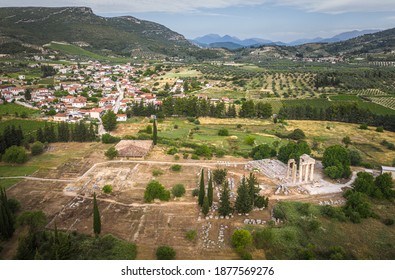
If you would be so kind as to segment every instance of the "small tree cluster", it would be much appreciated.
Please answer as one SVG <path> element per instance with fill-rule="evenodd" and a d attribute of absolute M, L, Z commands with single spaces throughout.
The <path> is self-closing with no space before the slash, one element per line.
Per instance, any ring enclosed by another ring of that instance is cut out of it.
<path fill-rule="evenodd" d="M 350 164 L 350 156 L 348 150 L 340 145 L 334 145 L 327 148 L 324 153 L 322 162 L 324 167 L 325 174 L 329 177 L 333 179 L 342 178 L 347 178 L 351 175 Z"/>
<path fill-rule="evenodd" d="M 105 152 L 105 156 L 109 159 L 111 160 L 118 156 L 118 152 L 115 147 L 111 147 Z"/>
<path fill-rule="evenodd" d="M 166 190 L 164 186 L 159 182 L 155 180 L 153 180 L 148 184 L 144 193 L 144 201 L 147 202 L 151 202 L 155 199 L 159 199 L 163 201 L 168 201 L 170 198 L 170 191 Z"/>
<path fill-rule="evenodd" d="M 25 163 L 28 159 L 28 156 L 25 149 L 23 147 L 19 146 L 12 146 L 7 149 L 6 150 L 2 158 L 2 159 L 4 162 L 21 164 Z"/>
<path fill-rule="evenodd" d="M 216 184 L 219 185 L 223 184 L 227 175 L 227 169 L 215 169 L 212 173 L 213 179 Z"/>
<path fill-rule="evenodd" d="M 156 252 L 156 256 L 158 260 L 172 260 L 175 258 L 176 254 L 176 252 L 172 247 L 168 246 L 161 246 L 157 248 Z"/>
<path fill-rule="evenodd" d="M 174 196 L 176 197 L 180 197 L 184 195 L 185 193 L 185 188 L 183 184 L 175 184 L 177 185 L 173 186 L 171 191 Z"/>
<path fill-rule="evenodd" d="M 275 157 L 277 154 L 276 150 L 272 148 L 267 144 L 262 144 L 253 148 L 250 154 L 251 157 L 255 160 L 259 160 L 268 158 Z"/>

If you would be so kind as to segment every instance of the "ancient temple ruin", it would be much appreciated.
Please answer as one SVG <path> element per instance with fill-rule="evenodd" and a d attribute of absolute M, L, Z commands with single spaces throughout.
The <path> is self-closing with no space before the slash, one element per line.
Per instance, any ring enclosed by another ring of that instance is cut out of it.
<path fill-rule="evenodd" d="M 308 155 L 307 154 L 303 154 L 299 159 L 299 172 L 297 177 L 297 169 L 298 167 L 295 159 L 290 159 L 288 162 L 286 177 L 286 179 L 287 179 L 291 178 L 291 182 L 295 184 L 297 183 L 297 178 L 299 183 L 303 183 L 312 182 L 314 179 L 314 172 L 315 160 Z"/>

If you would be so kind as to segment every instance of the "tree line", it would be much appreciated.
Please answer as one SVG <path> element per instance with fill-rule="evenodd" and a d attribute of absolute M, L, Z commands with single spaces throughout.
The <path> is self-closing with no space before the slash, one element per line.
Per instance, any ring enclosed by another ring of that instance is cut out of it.
<path fill-rule="evenodd" d="M 13 146 L 28 146 L 29 143 L 33 143 L 36 141 L 43 143 L 66 142 L 90 142 L 96 140 L 97 128 L 91 123 L 89 126 L 83 122 L 81 122 L 74 124 L 68 124 L 63 122 L 58 124 L 47 124 L 42 128 L 40 127 L 35 134 L 28 134 L 24 133 L 21 127 L 16 128 L 15 126 L 7 126 L 4 130 L 2 134 L 0 134 L 0 154 L 4 154 L 7 149 Z"/>
<path fill-rule="evenodd" d="M 269 118 L 272 114 L 272 108 L 271 104 L 262 102 L 261 101 L 255 102 L 252 100 L 248 100 L 241 103 L 239 113 L 235 104 L 227 104 L 223 101 L 215 103 L 205 99 L 200 99 L 195 96 L 190 96 L 192 97 L 178 98 L 168 97 L 162 100 L 162 106 L 156 106 L 153 104 L 149 104 L 145 105 L 143 101 L 136 103 L 126 112 L 128 117 L 135 116 L 147 116 L 156 115 L 160 117 L 182 116 L 189 117 L 203 117 L 226 118 L 234 118 L 238 117 L 247 118 Z"/>
<path fill-rule="evenodd" d="M 278 116 L 282 119 L 309 120 L 315 120 L 334 121 L 350 123 L 365 124 L 375 126 L 380 126 L 389 131 L 395 131 L 395 115 L 379 115 L 372 113 L 369 109 L 361 108 L 355 103 L 351 104 L 332 104 L 327 108 L 318 108 L 307 105 L 285 106 L 280 109 Z"/>

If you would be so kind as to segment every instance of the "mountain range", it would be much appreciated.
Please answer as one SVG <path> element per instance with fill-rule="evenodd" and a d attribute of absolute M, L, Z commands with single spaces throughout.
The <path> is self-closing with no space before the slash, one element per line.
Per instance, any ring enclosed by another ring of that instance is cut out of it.
<path fill-rule="evenodd" d="M 87 50 L 102 54 L 130 56 L 138 53 L 153 54 L 161 54 L 169 56 L 174 56 L 196 52 L 198 48 L 185 39 L 183 35 L 177 33 L 162 25 L 153 22 L 141 20 L 130 16 L 108 18 L 95 15 L 91 9 L 86 7 L 69 7 L 55 8 L 33 7 L 19 7 L 15 8 L 0 8 L 0 45 L 10 44 L 17 47 L 18 45 L 40 47 L 53 41 L 62 42 L 80 46 Z"/>
<path fill-rule="evenodd" d="M 380 30 L 375 29 L 371 30 L 364 30 L 360 31 L 356 30 L 342 33 L 329 38 L 323 38 L 319 37 L 311 39 L 300 39 L 296 40 L 286 43 L 280 41 L 274 42 L 268 39 L 252 38 L 242 40 L 234 36 L 226 35 L 221 37 L 220 35 L 216 34 L 210 34 L 190 40 L 193 43 L 201 47 L 208 48 L 225 48 L 233 50 L 245 47 L 255 47 L 263 45 L 291 46 L 297 46 L 305 44 L 316 43 L 333 43 L 345 41 L 351 39 L 368 34 L 379 32 Z"/>

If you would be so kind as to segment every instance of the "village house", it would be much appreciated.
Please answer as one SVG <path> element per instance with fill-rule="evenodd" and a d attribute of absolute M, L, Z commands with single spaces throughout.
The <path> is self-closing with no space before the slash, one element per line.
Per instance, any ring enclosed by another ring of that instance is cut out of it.
<path fill-rule="evenodd" d="M 86 98 L 82 96 L 78 96 L 77 99 L 76 97 L 72 103 L 72 107 L 79 108 L 81 108 L 86 107 L 86 103 L 87 99 Z"/>
<path fill-rule="evenodd" d="M 117 121 L 122 122 L 127 121 L 127 115 L 125 114 L 117 114 Z"/>

